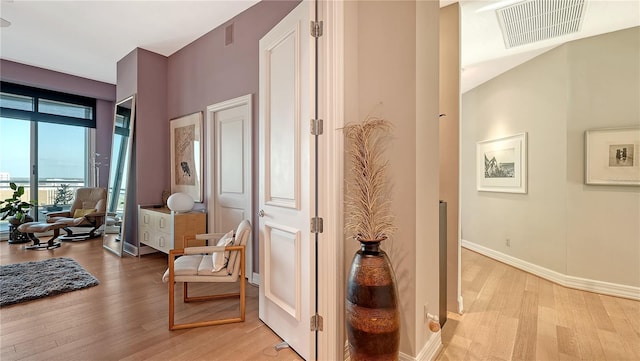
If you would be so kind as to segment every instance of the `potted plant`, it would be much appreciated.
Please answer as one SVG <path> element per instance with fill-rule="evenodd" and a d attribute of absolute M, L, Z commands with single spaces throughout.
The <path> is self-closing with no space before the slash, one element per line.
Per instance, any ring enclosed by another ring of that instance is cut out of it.
<path fill-rule="evenodd" d="M 394 270 L 386 254 L 380 247 L 381 242 L 388 239 L 396 229 L 390 203 L 387 171 L 389 163 L 384 159 L 383 154 L 392 124 L 385 119 L 369 118 L 362 122 L 347 124 L 343 130 L 348 142 L 348 156 L 350 163 L 350 172 L 346 182 L 346 233 L 360 243 L 361 248 L 354 256 L 347 280 L 347 292 L 345 306 L 346 329 L 351 360 L 399 360 L 400 326 L 399 303 Z"/>
<path fill-rule="evenodd" d="M 69 204 L 73 199 L 73 192 L 70 188 L 70 184 L 62 184 L 57 187 L 53 205 L 48 207 L 47 206 L 47 211 L 62 211 L 61 205 L 65 205 Z"/>
<path fill-rule="evenodd" d="M 10 187 L 13 191 L 13 196 L 2 201 L 0 201 L 0 214 L 2 214 L 1 220 L 9 219 L 10 228 L 9 243 L 22 243 L 31 241 L 25 235 L 17 231 L 17 229 L 20 224 L 33 221 L 32 217 L 28 215 L 31 207 L 34 207 L 34 204 L 21 200 L 21 198 L 24 194 L 24 186 L 17 186 L 14 182 L 10 182 Z"/>

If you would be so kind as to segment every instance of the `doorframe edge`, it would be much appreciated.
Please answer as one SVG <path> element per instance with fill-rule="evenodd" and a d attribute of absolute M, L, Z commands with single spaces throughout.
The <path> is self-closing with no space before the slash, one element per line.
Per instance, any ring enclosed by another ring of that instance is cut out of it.
<path fill-rule="evenodd" d="M 321 186 L 325 191 L 321 193 L 320 205 L 321 215 L 326 218 L 318 252 L 318 285 L 319 313 L 324 319 L 324 330 L 319 333 L 317 348 L 318 352 L 317 357 L 321 360 L 340 360 L 344 358 L 344 328 L 342 322 L 344 318 L 344 241 L 343 224 L 344 214 L 343 210 L 344 148 L 341 129 L 344 124 L 344 3 L 330 0 L 318 0 L 318 19 L 323 21 L 325 29 L 320 40 L 319 68 L 321 72 L 319 78 L 319 87 L 321 95 L 320 116 L 324 119 L 326 132 L 322 137 L 324 144 L 320 169 L 326 170 L 321 178 Z"/>
<path fill-rule="evenodd" d="M 207 213 L 207 226 L 208 232 L 214 232 L 209 228 L 215 228 L 217 214 L 215 212 L 215 198 L 217 163 L 217 154 L 215 150 L 215 127 L 216 129 L 214 114 L 220 111 L 246 105 L 248 108 L 247 114 L 249 118 L 249 127 L 244 128 L 245 135 L 250 141 L 247 145 L 250 162 L 245 165 L 246 178 L 249 179 L 249 189 L 251 193 L 247 206 L 249 213 L 249 219 L 252 224 L 252 229 L 255 229 L 253 215 L 255 213 L 253 207 L 253 162 L 251 159 L 253 156 L 253 144 L 251 140 L 253 139 L 253 92 L 248 94 L 209 105 L 206 108 L 204 133 L 205 145 L 205 159 L 202 160 L 205 164 L 206 173 L 204 189 Z M 253 231 L 250 239 L 252 246 L 247 249 L 246 256 L 245 273 L 251 283 L 254 272 L 253 265 L 254 251 L 253 253 L 254 241 Z"/>

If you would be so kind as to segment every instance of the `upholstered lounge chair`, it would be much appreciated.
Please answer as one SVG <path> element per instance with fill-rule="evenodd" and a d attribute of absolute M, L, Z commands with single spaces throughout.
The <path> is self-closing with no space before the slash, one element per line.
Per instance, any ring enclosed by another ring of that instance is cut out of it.
<path fill-rule="evenodd" d="M 59 237 L 58 240 L 77 241 L 84 240 L 96 237 L 100 235 L 99 229 L 104 223 L 105 219 L 107 196 L 107 192 L 105 188 L 77 188 L 74 201 L 69 211 L 52 212 L 47 214 L 47 223 L 65 223 L 64 229 L 67 233 L 67 235 Z M 71 227 L 91 227 L 90 232 L 74 233 Z"/>
<path fill-rule="evenodd" d="M 245 250 L 251 234 L 251 223 L 247 220 L 243 220 L 235 232 L 203 234 L 185 237 L 185 246 L 192 240 L 206 241 L 207 246 L 191 247 L 171 250 L 169 254 L 169 267 L 163 276 L 163 281 L 168 282 L 169 294 L 169 329 L 174 330 L 223 324 L 245 321 Z M 240 304 L 239 316 L 229 318 L 178 324 L 175 324 L 175 282 L 183 282 L 183 302 L 205 301 L 239 296 Z M 210 283 L 223 283 L 236 282 L 240 280 L 239 293 L 218 294 L 192 297 L 188 296 L 188 284 L 201 282 Z M 217 245 L 209 245 L 212 240 L 217 240 Z M 226 243 L 231 239 L 231 243 Z"/>

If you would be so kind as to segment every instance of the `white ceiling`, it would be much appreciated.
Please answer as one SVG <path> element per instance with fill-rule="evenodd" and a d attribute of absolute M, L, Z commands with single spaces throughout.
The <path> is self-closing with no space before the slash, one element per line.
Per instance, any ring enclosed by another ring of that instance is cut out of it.
<path fill-rule="evenodd" d="M 0 27 L 0 58 L 114 84 L 116 80 L 116 62 L 137 47 L 168 56 L 256 3 L 258 0 L 158 1 L 147 0 L 125 1 L 58 1 L 0 0 L 0 17 L 11 22 L 10 27 Z M 480 10 L 488 5 L 505 6 L 507 0 L 460 0 L 462 28 L 461 37 L 462 93 L 511 68 L 567 41 L 640 25 L 640 0 L 588 0 L 586 17 L 579 33 L 506 50 L 494 10 Z M 441 7 L 458 1 L 452 0 L 440 0 Z"/>
<path fill-rule="evenodd" d="M 461 92 L 463 93 L 490 79 L 555 47 L 569 41 L 628 28 L 640 25 L 640 0 L 586 0 L 586 14 L 579 32 L 556 38 L 507 49 L 505 47 L 495 9 L 519 2 L 511 0 L 460 0 L 461 18 L 461 66 L 463 70 L 461 77 Z M 459 1 L 445 0 L 440 0 L 441 7 Z M 560 1 L 558 0 L 538 0 L 542 1 Z"/>
<path fill-rule="evenodd" d="M 0 17 L 11 22 L 10 27 L 0 27 L 0 58 L 114 84 L 116 83 L 116 62 L 138 47 L 163 55 L 168 56 L 255 4 L 258 0 L 162 1 L 141 0 L 130 1 L 55 1 L 1 0 L 0 5 Z"/>

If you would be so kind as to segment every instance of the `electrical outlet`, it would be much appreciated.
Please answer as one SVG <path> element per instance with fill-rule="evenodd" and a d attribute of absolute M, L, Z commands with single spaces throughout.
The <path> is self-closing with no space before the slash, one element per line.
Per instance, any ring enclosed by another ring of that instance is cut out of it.
<path fill-rule="evenodd" d="M 506 246 L 509 247 L 511 246 L 511 243 L 510 238 L 506 238 L 505 243 Z"/>

